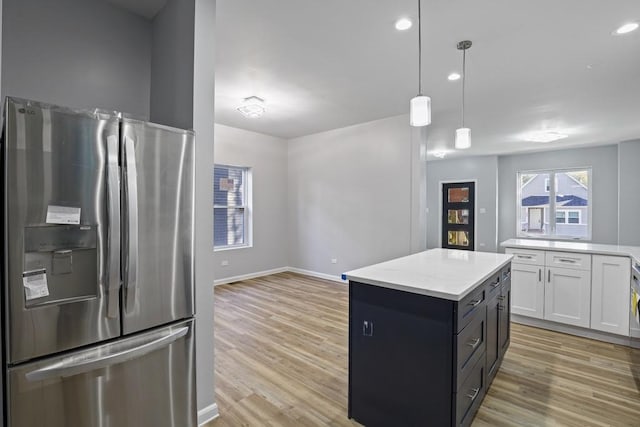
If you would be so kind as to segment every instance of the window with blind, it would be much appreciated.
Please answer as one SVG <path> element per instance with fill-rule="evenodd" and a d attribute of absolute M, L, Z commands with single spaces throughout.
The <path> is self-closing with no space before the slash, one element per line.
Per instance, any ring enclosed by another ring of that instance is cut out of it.
<path fill-rule="evenodd" d="M 214 170 L 214 249 L 221 249 L 248 246 L 250 245 L 249 237 L 250 213 L 249 199 L 250 173 L 249 168 L 223 165 L 215 165 Z"/>

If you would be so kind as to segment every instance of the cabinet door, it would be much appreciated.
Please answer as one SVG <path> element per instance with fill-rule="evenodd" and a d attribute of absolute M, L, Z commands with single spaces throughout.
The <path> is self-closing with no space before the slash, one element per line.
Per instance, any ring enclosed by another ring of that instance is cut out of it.
<path fill-rule="evenodd" d="M 499 293 L 494 298 L 490 299 L 487 304 L 487 312 L 486 361 L 486 373 L 487 371 L 489 381 L 491 381 L 497 370 L 498 362 L 500 353 L 499 334 L 499 306 L 501 302 Z"/>
<path fill-rule="evenodd" d="M 630 262 L 629 258 L 624 257 L 593 255 L 591 314 L 591 329 L 629 336 L 629 320 L 628 309 L 630 298 Z"/>
<path fill-rule="evenodd" d="M 516 314 L 542 319 L 544 312 L 544 294 L 545 290 L 543 273 L 544 268 L 539 266 L 519 264 L 513 263 L 512 268 L 511 284 L 512 286 L 512 298 L 511 311 Z"/>
<path fill-rule="evenodd" d="M 544 319 L 587 328 L 590 324 L 591 275 L 591 271 L 560 268 L 545 268 L 545 274 L 546 283 L 545 286 L 545 300 Z"/>

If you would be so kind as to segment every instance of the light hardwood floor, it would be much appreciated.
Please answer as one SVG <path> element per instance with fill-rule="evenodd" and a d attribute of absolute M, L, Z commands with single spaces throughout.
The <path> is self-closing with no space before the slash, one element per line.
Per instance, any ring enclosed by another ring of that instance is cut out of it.
<path fill-rule="evenodd" d="M 346 285 L 289 273 L 274 275 L 216 287 L 215 292 L 215 344 L 216 400 L 221 416 L 206 427 L 252 426 L 359 426 L 347 418 L 347 401 L 348 289 Z M 640 351 L 512 323 L 512 341 L 502 366 L 474 421 L 474 426 L 640 426 Z"/>

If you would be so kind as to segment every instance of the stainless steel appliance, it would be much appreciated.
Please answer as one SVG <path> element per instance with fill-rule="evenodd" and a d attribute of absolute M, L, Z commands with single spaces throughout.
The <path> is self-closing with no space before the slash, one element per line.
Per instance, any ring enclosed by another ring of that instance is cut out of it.
<path fill-rule="evenodd" d="M 98 111 L 81 111 L 8 97 L 4 107 L 4 125 L 1 143 L 3 209 L 2 306 L 4 425 L 19 427 L 196 426 L 194 335 L 194 276 L 193 245 L 194 133 L 166 127 Z"/>
<path fill-rule="evenodd" d="M 636 261 L 632 263 L 631 284 L 630 318 L 630 334 L 632 347 L 640 348 L 640 262 Z"/>

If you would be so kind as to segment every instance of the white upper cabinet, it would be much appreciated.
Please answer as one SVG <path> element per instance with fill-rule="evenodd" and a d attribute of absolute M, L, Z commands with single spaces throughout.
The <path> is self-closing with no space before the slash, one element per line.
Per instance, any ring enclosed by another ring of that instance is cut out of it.
<path fill-rule="evenodd" d="M 629 312 L 630 290 L 630 259 L 625 257 L 593 255 L 591 318 L 591 329 L 629 336 Z"/>

